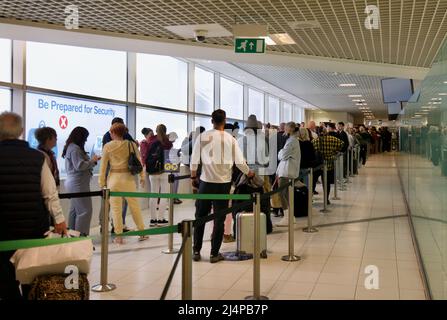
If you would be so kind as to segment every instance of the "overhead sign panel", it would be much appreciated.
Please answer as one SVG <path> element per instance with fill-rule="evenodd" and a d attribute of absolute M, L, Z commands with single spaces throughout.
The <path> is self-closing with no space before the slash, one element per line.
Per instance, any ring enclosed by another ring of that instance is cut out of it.
<path fill-rule="evenodd" d="M 265 39 L 259 38 L 236 38 L 235 41 L 235 53 L 265 53 Z"/>

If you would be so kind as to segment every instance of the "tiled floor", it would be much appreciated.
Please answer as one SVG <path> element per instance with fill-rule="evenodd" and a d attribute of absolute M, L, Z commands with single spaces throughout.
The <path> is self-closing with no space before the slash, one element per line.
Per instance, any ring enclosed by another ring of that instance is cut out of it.
<path fill-rule="evenodd" d="M 426 299 L 410 233 L 407 217 L 394 217 L 406 213 L 393 155 L 380 155 L 371 157 L 366 167 L 361 168 L 359 175 L 351 179 L 346 191 L 340 191 L 339 196 L 342 200 L 332 200 L 331 213 L 320 214 L 322 196 L 316 196 L 313 211 L 314 224 L 323 224 L 389 216 L 393 217 L 373 221 L 334 225 L 319 228 L 319 232 L 310 234 L 302 232 L 301 228 L 308 222 L 304 217 L 297 222 L 294 235 L 295 251 L 302 259 L 297 262 L 283 262 L 280 257 L 288 252 L 287 228 L 276 228 L 268 238 L 268 258 L 261 261 L 261 293 L 272 299 L 299 300 L 308 299 Z M 110 245 L 109 266 L 109 282 L 117 284 L 117 289 L 109 293 L 91 293 L 91 299 L 159 299 L 175 257 L 161 253 L 167 243 L 167 236 L 154 236 L 148 241 L 140 243 L 131 238 L 124 246 Z M 224 261 L 217 264 L 210 264 L 207 257 L 211 244 L 206 240 L 202 253 L 203 261 L 193 264 L 193 299 L 242 299 L 252 293 L 252 260 L 236 262 Z M 183 205 L 175 206 L 175 220 L 194 217 L 194 207 L 192 202 L 186 200 Z M 181 299 L 181 263 L 172 282 L 167 299 Z M 368 266 L 376 266 L 378 271 L 378 289 L 366 289 L 365 284 L 369 278 L 365 270 Z M 92 271 L 89 277 L 92 285 L 99 282 L 100 254 L 97 250 L 92 261 Z M 235 251 L 235 243 L 223 244 L 221 251 Z M 211 227 L 208 223 L 205 238 L 209 238 Z M 175 234 L 175 244 L 179 246 L 180 238 Z M 321 192 L 321 184 L 316 188 Z M 148 221 L 147 211 L 144 220 Z"/>

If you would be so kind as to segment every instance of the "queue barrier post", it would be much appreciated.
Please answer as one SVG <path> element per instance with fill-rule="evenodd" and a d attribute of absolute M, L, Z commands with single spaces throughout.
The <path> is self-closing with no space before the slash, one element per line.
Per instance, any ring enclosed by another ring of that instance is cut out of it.
<path fill-rule="evenodd" d="M 339 173 L 340 181 L 340 187 L 339 191 L 345 191 L 347 190 L 346 186 L 346 182 L 344 176 L 344 154 L 342 153 L 340 153 L 338 159 L 340 163 L 340 175 Z"/>
<path fill-rule="evenodd" d="M 325 213 L 329 212 L 331 211 L 327 209 L 328 192 L 327 183 L 328 183 L 327 178 L 327 163 L 325 159 L 323 167 L 323 183 L 324 199 L 324 203 L 323 201 L 324 207 L 319 211 Z M 336 185 L 336 180 L 335 183 Z"/>
<path fill-rule="evenodd" d="M 353 177 L 354 177 L 354 149 L 352 148 L 350 148 L 350 154 L 349 152 L 350 156 L 349 158 L 350 170 L 350 176 Z"/>
<path fill-rule="evenodd" d="M 110 193 L 110 189 L 104 188 L 102 197 L 103 205 L 103 210 L 102 229 L 101 252 L 101 262 L 100 279 L 100 283 L 92 287 L 92 292 L 107 292 L 112 291 L 116 289 L 116 285 L 108 282 L 108 246 L 109 236 L 108 232 L 109 216 L 109 207 Z"/>
<path fill-rule="evenodd" d="M 172 198 L 167 199 L 169 200 L 169 208 L 168 225 L 172 227 L 174 220 L 174 198 L 170 197 Z M 162 251 L 163 253 L 168 254 L 174 254 L 179 252 L 179 250 L 173 248 L 173 234 L 171 233 L 169 234 L 168 235 L 168 249 Z M 170 191 L 169 191 L 171 195 L 174 194 L 174 182 L 175 182 L 174 178 L 174 174 L 170 173 L 172 174 L 169 174 L 168 179 Z"/>
<path fill-rule="evenodd" d="M 313 187 L 313 168 L 310 168 L 308 176 L 308 191 L 309 189 L 308 196 L 308 226 L 304 228 L 303 227 L 303 231 L 309 233 L 313 233 L 318 232 L 318 229 L 314 228 L 312 225 L 312 209 L 313 191 L 312 193 Z"/>
<path fill-rule="evenodd" d="M 340 200 L 340 198 L 338 196 L 338 182 L 340 181 L 339 177 L 340 171 L 340 167 L 339 158 L 336 158 L 334 168 L 334 195 L 332 198 L 332 200 Z M 326 187 L 327 189 L 327 184 Z"/>
<path fill-rule="evenodd" d="M 293 262 L 301 260 L 302 259 L 298 256 L 294 254 L 294 224 L 295 220 L 294 213 L 294 207 L 295 205 L 294 201 L 295 185 L 295 181 L 294 179 L 290 179 L 290 184 L 288 188 L 289 198 L 288 222 L 289 223 L 288 228 L 288 246 L 289 250 L 288 251 L 288 255 L 282 256 L 282 260 L 284 261 Z"/>
<path fill-rule="evenodd" d="M 181 225 L 182 237 L 185 241 L 183 252 L 182 261 L 182 300 L 192 300 L 192 242 L 193 224 L 193 220 L 183 220 Z"/>
<path fill-rule="evenodd" d="M 260 266 L 261 260 L 260 262 L 261 254 L 260 237 L 261 203 L 261 197 L 260 193 L 255 193 L 254 214 L 254 237 L 253 260 L 253 295 L 245 297 L 246 300 L 268 300 L 268 297 L 261 295 L 260 291 Z"/>
<path fill-rule="evenodd" d="M 348 147 L 348 148 L 343 156 L 344 158 L 346 155 L 346 184 L 352 183 L 351 179 L 350 181 L 351 174 L 350 157 L 350 147 Z"/>

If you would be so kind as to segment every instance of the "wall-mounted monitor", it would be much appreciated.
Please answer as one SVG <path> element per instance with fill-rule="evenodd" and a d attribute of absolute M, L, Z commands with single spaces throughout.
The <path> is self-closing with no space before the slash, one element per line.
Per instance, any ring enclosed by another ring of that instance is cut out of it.
<path fill-rule="evenodd" d="M 414 92 L 413 83 L 412 79 L 388 78 L 386 79 L 381 79 L 383 97 L 384 103 L 392 103 L 405 101 L 406 103 L 410 99 Z"/>
<path fill-rule="evenodd" d="M 401 112 L 402 108 L 402 103 L 400 102 L 396 102 L 392 103 L 388 103 L 388 114 L 399 114 Z"/>

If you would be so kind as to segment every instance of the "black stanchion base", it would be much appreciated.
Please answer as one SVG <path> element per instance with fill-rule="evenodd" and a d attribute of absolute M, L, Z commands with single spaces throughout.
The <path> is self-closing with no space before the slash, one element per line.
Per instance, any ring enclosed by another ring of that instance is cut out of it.
<path fill-rule="evenodd" d="M 310 233 L 314 233 L 319 231 L 319 230 L 313 227 L 309 228 L 310 227 L 305 227 L 304 229 L 303 227 L 303 232 Z"/>

